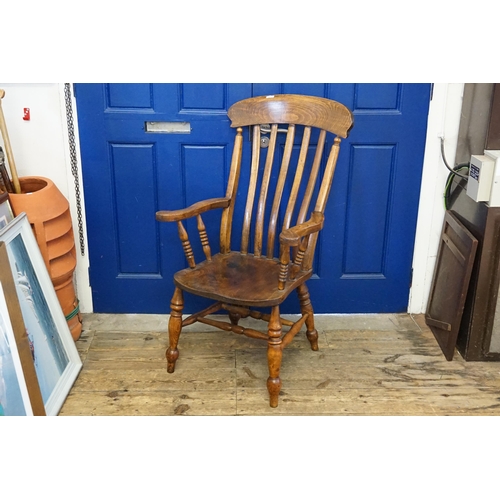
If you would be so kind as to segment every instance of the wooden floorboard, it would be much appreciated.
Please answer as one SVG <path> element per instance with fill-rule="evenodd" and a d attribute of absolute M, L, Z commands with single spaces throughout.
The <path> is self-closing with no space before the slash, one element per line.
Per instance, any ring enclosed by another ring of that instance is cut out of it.
<path fill-rule="evenodd" d="M 111 317 L 107 328 L 106 319 L 90 314 L 77 347 L 83 362 L 83 368 L 61 410 L 59 415 L 240 415 L 244 416 L 265 415 L 500 415 L 500 364 L 493 362 L 465 362 L 457 351 L 453 361 L 447 362 L 421 316 L 399 315 L 370 315 L 323 318 L 319 321 L 319 352 L 312 351 L 304 334 L 300 333 L 284 351 L 281 373 L 283 383 L 278 409 L 269 408 L 266 384 L 268 373 L 265 342 L 230 333 L 187 328 L 179 343 L 180 356 L 174 374 L 167 373 L 165 355 L 168 338 L 162 318 L 154 320 L 163 330 L 156 330 L 135 316 L 127 324 L 127 314 L 121 318 Z M 262 330 L 266 323 L 258 322 Z"/>

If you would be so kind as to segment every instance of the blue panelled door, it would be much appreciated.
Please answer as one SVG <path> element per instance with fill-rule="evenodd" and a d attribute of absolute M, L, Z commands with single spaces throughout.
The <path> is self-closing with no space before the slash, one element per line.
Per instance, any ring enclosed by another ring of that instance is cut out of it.
<path fill-rule="evenodd" d="M 205 198 L 224 196 L 235 130 L 230 128 L 226 112 L 234 102 L 251 96 L 281 93 L 297 93 L 332 98 L 345 104 L 354 112 L 355 124 L 350 137 L 341 143 L 341 152 L 327 209 L 325 226 L 318 244 L 314 276 L 308 283 L 316 313 L 397 312 L 407 311 L 412 260 L 430 93 L 429 84 L 76 84 L 75 89 L 80 137 L 90 262 L 90 278 L 95 312 L 132 313 L 167 313 L 173 289 L 172 274 L 186 265 L 175 224 L 156 223 L 156 210 L 181 208 Z M 190 133 L 147 132 L 147 122 L 181 122 Z M 217 252 L 220 211 L 213 211 L 204 217 L 213 250 Z M 186 312 L 191 312 L 210 303 L 186 294 Z M 196 253 L 201 256 L 193 220 L 187 226 Z M 298 312 L 298 302 L 291 296 L 282 308 L 283 312 Z M 247 178 L 242 171 L 240 193 Z M 235 222 L 240 219 L 237 204 Z M 233 248 L 238 249 L 238 234 Z"/>

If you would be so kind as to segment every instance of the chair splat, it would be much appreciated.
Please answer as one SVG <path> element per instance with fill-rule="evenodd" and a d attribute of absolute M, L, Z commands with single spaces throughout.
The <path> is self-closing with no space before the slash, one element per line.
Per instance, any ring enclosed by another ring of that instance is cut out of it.
<path fill-rule="evenodd" d="M 258 205 L 256 223 L 254 254 L 256 256 L 261 256 L 262 252 L 264 216 L 265 214 L 266 202 L 269 186 L 273 162 L 275 151 L 278 126 L 277 124 L 272 124 L 270 131 L 270 141 L 268 146 L 265 166 L 263 176 L 260 195 Z"/>
<path fill-rule="evenodd" d="M 295 125 L 290 123 L 288 130 L 287 136 L 285 144 L 284 153 L 277 184 L 268 227 L 267 258 L 273 258 L 274 250 L 274 244 L 276 233 L 276 228 L 279 210 L 284 187 L 290 162 L 295 134 Z"/>
<path fill-rule="evenodd" d="M 317 146 L 309 178 L 303 199 L 297 220 L 297 224 L 303 223 L 308 212 L 314 189 L 317 179 L 324 148 L 326 136 L 326 130 L 320 130 Z"/>
<path fill-rule="evenodd" d="M 252 153 L 251 173 L 246 205 L 245 209 L 240 253 L 244 254 L 248 253 L 249 238 L 253 207 L 257 183 L 258 178 L 260 154 L 260 127 L 256 124 L 253 128 Z"/>
<path fill-rule="evenodd" d="M 294 180 L 290 195 L 289 200 L 284 218 L 283 229 L 289 229 L 291 222 L 293 213 L 297 199 L 299 190 L 301 183 L 307 156 L 310 141 L 311 131 L 311 127 L 305 127 L 297 166 Z"/>

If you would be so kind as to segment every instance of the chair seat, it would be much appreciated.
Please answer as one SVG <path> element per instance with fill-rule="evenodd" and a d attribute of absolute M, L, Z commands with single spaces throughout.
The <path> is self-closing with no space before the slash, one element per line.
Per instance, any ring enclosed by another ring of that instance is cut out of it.
<path fill-rule="evenodd" d="M 217 254 L 213 256 L 211 261 L 205 261 L 193 268 L 186 268 L 174 274 L 174 282 L 177 286 L 185 291 L 226 303 L 242 305 L 253 307 L 263 307 L 279 305 L 292 291 L 308 279 L 311 275 L 312 271 L 298 273 L 296 279 L 287 281 L 283 290 L 278 290 L 278 277 L 281 263 L 276 259 L 268 259 L 264 257 L 256 257 L 252 254 L 242 254 L 238 252 L 231 252 L 224 254 Z"/>

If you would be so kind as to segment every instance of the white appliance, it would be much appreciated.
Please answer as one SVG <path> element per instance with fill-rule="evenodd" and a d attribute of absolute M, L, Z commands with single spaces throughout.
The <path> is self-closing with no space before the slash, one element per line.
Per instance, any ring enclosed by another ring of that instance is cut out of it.
<path fill-rule="evenodd" d="M 471 157 L 467 187 L 467 195 L 477 202 L 484 202 L 491 207 L 500 207 L 500 150 L 485 150 L 483 155 L 472 155 Z"/>

